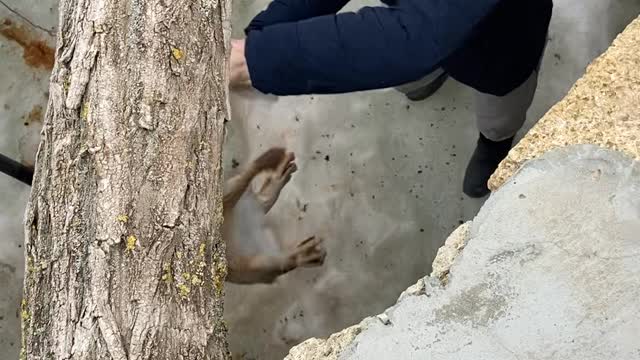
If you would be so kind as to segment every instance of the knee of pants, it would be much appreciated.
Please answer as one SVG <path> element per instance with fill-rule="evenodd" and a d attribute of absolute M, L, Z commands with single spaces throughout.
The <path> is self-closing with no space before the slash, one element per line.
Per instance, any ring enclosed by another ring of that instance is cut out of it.
<path fill-rule="evenodd" d="M 495 141 L 500 141 L 506 139 L 515 135 L 525 123 L 527 111 L 532 103 L 537 85 L 537 72 L 534 71 L 526 81 L 507 95 L 500 97 L 476 92 L 475 97 L 477 126 L 480 132 L 489 139 Z"/>
<path fill-rule="evenodd" d="M 478 129 L 487 139 L 494 141 L 501 141 L 515 136 L 524 124 L 526 116 L 518 116 L 520 117 L 506 118 L 478 119 Z"/>

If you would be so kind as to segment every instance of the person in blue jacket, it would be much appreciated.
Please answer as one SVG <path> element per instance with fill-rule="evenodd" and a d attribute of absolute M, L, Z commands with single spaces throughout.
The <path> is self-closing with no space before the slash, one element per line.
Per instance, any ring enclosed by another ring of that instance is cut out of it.
<path fill-rule="evenodd" d="M 476 120 L 479 132 L 476 148 L 467 167 L 463 183 L 463 192 L 472 197 L 481 197 L 490 193 L 486 182 L 510 149 L 515 135 L 522 126 L 536 90 L 539 67 L 544 52 L 553 5 L 552 0 L 381 0 L 386 6 L 364 7 L 355 12 L 339 12 L 349 0 L 273 0 L 266 9 L 258 14 L 245 29 L 245 39 L 232 41 L 230 65 L 230 83 L 232 87 L 251 86 L 263 93 L 282 96 L 308 94 L 333 94 L 396 87 L 412 100 L 421 100 L 432 94 L 450 77 L 474 89 Z"/>

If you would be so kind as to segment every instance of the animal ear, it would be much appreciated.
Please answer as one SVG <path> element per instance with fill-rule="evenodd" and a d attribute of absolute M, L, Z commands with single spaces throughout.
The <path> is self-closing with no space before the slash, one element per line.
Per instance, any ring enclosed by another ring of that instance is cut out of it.
<path fill-rule="evenodd" d="M 261 154 L 258 158 L 254 160 L 253 165 L 255 169 L 260 171 L 267 170 L 276 170 L 286 155 L 286 151 L 285 148 L 277 147 L 273 147 Z"/>

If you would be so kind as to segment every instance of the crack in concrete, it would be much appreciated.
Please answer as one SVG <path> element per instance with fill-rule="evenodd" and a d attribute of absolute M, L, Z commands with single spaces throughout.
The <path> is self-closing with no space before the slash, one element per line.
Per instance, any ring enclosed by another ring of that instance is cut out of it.
<path fill-rule="evenodd" d="M 508 347 L 500 340 L 497 338 L 494 339 L 497 344 L 506 351 L 513 355 L 514 359 L 518 360 L 520 359 L 516 352 L 512 350 Z"/>
<path fill-rule="evenodd" d="M 26 22 L 30 25 L 42 31 L 43 31 L 52 37 L 55 37 L 55 33 L 51 30 L 45 28 L 37 24 L 36 24 L 16 10 L 12 8 L 2 0 L 0 0 L 0 4 L 1 4 L 12 13 L 14 14 Z"/>

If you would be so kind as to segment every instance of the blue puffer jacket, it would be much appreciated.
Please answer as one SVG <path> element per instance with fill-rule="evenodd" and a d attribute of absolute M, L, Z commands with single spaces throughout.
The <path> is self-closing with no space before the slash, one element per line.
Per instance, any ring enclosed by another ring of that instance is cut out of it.
<path fill-rule="evenodd" d="M 482 92 L 502 96 L 521 84 L 537 66 L 543 51 L 553 7 L 552 0 L 383 0 L 387 6 L 365 7 L 356 12 L 337 13 L 349 0 L 274 0 L 267 8 L 256 16 L 245 30 L 246 42 L 245 53 L 253 86 L 261 92 L 279 95 L 320 94 L 342 93 L 392 87 L 419 79 L 439 67 L 444 68 L 451 77 Z"/>

